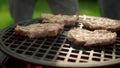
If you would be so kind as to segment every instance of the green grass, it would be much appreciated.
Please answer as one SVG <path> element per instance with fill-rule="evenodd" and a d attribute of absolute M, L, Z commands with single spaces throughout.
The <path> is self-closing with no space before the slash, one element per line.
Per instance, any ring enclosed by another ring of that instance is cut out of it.
<path fill-rule="evenodd" d="M 80 9 L 79 13 L 81 14 L 79 15 L 84 15 L 85 13 L 85 15 L 100 16 L 99 13 L 98 5 L 97 4 L 97 0 L 79 0 L 80 6 L 79 4 Z M 13 21 L 10 15 L 9 10 L 8 4 L 8 0 L 0 0 L 0 28 L 4 28 L 12 24 L 13 22 Z M 45 1 L 46 0 L 38 0 L 37 4 L 36 5 L 34 13 L 33 18 L 39 18 L 41 13 L 51 13 L 51 11 L 49 7 Z"/>
<path fill-rule="evenodd" d="M 9 13 L 8 3 L 7 0 L 0 0 L 0 28 L 4 28 L 11 24 L 12 24 L 12 20 Z"/>
<path fill-rule="evenodd" d="M 87 15 L 96 16 L 100 16 L 99 12 L 98 3 L 97 5 L 97 0 L 79 0 L 80 5 L 79 8 L 80 6 L 80 11 L 79 11 L 81 15 Z"/>

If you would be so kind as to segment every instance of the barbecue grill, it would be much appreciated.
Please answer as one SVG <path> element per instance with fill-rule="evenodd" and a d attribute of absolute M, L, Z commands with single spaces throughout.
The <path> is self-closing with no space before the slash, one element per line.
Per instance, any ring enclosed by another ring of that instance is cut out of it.
<path fill-rule="evenodd" d="M 17 24 L 15 24 L 3 29 L 3 30 L 0 37 L 0 43 L 1 43 L 0 47 L 3 52 L 10 56 L 18 59 L 23 61 L 31 63 L 36 64 L 60 67 L 95 67 L 109 65 L 120 63 L 120 33 L 116 33 L 118 34 L 116 43 L 112 45 L 107 46 L 87 47 L 83 47 L 75 48 L 74 45 L 76 44 L 71 43 L 67 40 L 65 35 L 66 33 L 70 28 L 71 27 L 65 27 L 56 37 L 52 38 L 49 37 L 43 38 L 30 39 L 26 37 L 18 36 L 14 34 L 14 29 Z M 18 23 L 18 24 L 25 25 L 41 22 L 41 20 L 39 19 L 32 19 L 34 20 L 29 20 Z M 80 27 L 80 24 L 78 23 L 74 26 Z"/>

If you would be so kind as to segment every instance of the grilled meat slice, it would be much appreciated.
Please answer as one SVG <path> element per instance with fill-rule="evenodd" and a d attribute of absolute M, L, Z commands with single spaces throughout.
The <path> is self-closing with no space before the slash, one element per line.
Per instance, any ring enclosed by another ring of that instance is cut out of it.
<path fill-rule="evenodd" d="M 67 35 L 67 39 L 72 42 L 78 45 L 85 46 L 91 46 L 104 45 L 108 45 L 112 44 L 116 42 L 116 38 L 117 36 L 116 32 L 113 32 L 105 30 L 100 30 L 90 31 L 85 29 L 73 28 L 75 29 L 70 29 L 72 30 L 68 31 Z"/>
<path fill-rule="evenodd" d="M 64 24 L 66 26 L 71 26 L 75 24 L 77 22 L 78 18 L 77 16 L 69 15 L 62 15 L 58 14 L 60 15 L 47 14 L 44 13 L 42 14 L 41 15 L 42 22 L 55 23 Z"/>
<path fill-rule="evenodd" d="M 52 24 L 53 23 L 46 23 L 42 24 L 38 23 L 37 24 L 33 24 L 26 26 L 22 26 L 18 25 L 14 28 L 16 29 L 14 30 L 16 35 L 20 35 L 29 37 L 30 38 L 36 38 L 49 36 L 47 37 L 53 37 L 57 35 L 60 31 L 61 30 L 65 27 L 64 26 L 56 23 Z"/>
<path fill-rule="evenodd" d="M 115 32 L 120 31 L 120 21 L 119 20 L 115 20 L 107 18 L 100 17 L 86 16 L 82 16 L 80 17 L 82 20 L 82 22 L 85 27 L 91 30 L 102 29 L 104 29 L 112 31 L 117 31 Z"/>

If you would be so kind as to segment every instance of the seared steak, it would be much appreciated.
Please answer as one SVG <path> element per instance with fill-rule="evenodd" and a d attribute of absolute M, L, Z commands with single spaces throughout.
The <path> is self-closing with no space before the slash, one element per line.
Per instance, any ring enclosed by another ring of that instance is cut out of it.
<path fill-rule="evenodd" d="M 38 23 L 39 24 L 33 24 L 26 26 L 22 26 L 18 25 L 14 28 L 16 29 L 14 30 L 16 35 L 20 35 L 29 37 L 30 38 L 36 38 L 49 36 L 47 37 L 53 37 L 57 35 L 60 31 L 61 30 L 65 27 L 64 26 L 59 24 L 53 23 L 55 24 L 50 23 L 46 23 L 42 24 Z"/>
<path fill-rule="evenodd" d="M 78 45 L 85 46 L 92 46 L 103 45 L 107 45 L 112 44 L 116 42 L 116 38 L 117 36 L 116 32 L 113 32 L 105 30 L 100 30 L 90 31 L 85 29 L 73 28 L 75 29 L 70 29 L 72 30 L 68 31 L 67 35 L 67 39 L 72 42 Z"/>
<path fill-rule="evenodd" d="M 80 18 L 82 21 L 83 25 L 87 28 L 91 30 L 102 29 L 104 29 L 112 31 L 117 31 L 115 32 L 120 31 L 120 21 L 119 20 L 115 20 L 107 18 L 100 17 L 86 16 L 80 16 Z"/>
<path fill-rule="evenodd" d="M 58 14 L 60 15 L 47 14 L 44 13 L 42 14 L 41 15 L 42 22 L 55 23 L 64 24 L 66 26 L 71 26 L 75 24 L 77 22 L 78 18 L 77 16 L 69 15 L 62 15 Z"/>

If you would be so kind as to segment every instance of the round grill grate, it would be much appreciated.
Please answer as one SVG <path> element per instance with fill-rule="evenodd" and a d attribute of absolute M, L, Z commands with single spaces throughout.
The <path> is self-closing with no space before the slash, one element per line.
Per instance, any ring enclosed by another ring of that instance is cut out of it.
<path fill-rule="evenodd" d="M 58 36 L 54 38 L 47 38 L 31 39 L 25 38 L 27 37 L 17 36 L 15 35 L 13 30 L 15 26 L 16 25 L 13 25 L 3 30 L 0 41 L 1 41 L 1 46 L 0 46 L 3 51 L 9 55 L 18 59 L 26 61 L 31 63 L 47 65 L 53 66 L 66 67 L 88 67 L 101 66 L 113 64 L 120 62 L 120 34 L 118 34 L 117 40 L 115 44 L 107 46 L 98 47 L 80 47 L 77 49 L 76 49 L 70 46 L 74 46 L 74 44 L 70 44 L 67 40 L 65 36 L 65 33 L 71 28 L 67 27 L 66 26 L 64 30 L 60 32 Z M 23 22 L 21 24 L 27 25 L 28 23 L 32 23 L 39 22 L 39 20 L 37 18 L 36 20 L 32 20 Z M 78 23 L 77 26 L 79 25 Z M 24 24 L 25 23 L 27 24 Z"/>

